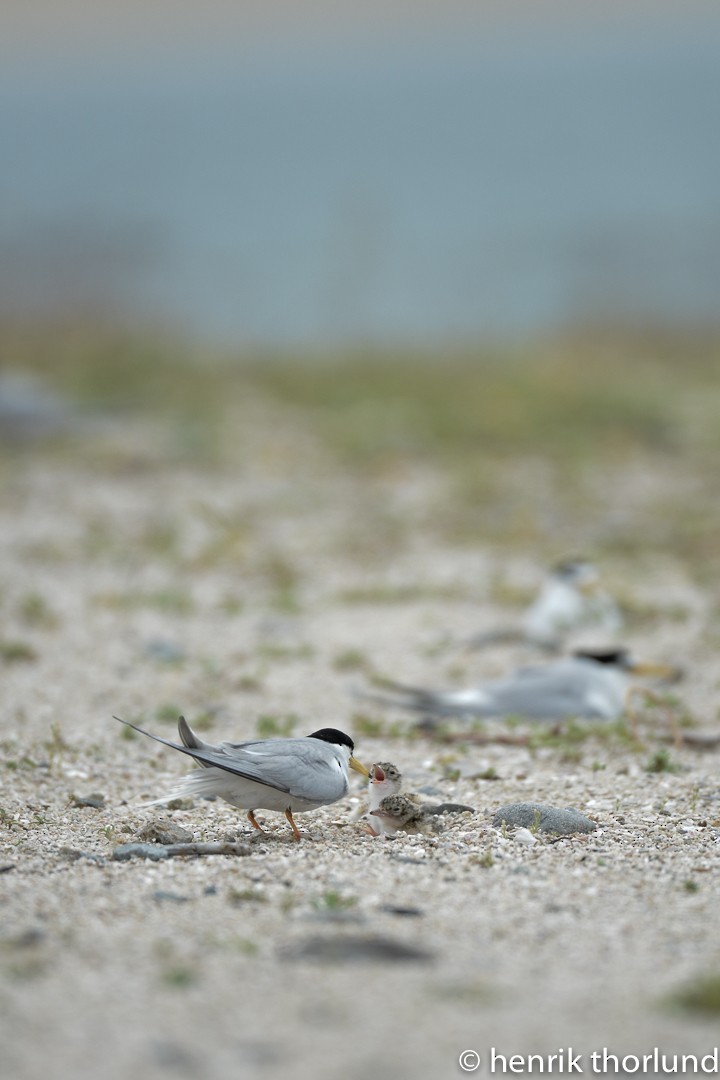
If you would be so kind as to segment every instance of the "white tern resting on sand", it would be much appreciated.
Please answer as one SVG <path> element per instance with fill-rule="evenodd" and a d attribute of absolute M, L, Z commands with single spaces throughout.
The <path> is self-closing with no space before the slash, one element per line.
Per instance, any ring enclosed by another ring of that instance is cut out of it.
<path fill-rule="evenodd" d="M 479 647 L 501 642 L 518 640 L 550 650 L 558 650 L 573 634 L 585 630 L 593 632 L 593 643 L 608 644 L 615 641 L 622 627 L 622 618 L 619 608 L 609 594 L 602 589 L 598 569 L 587 560 L 575 559 L 561 562 L 553 568 L 543 584 L 537 597 L 525 612 L 518 627 L 506 630 L 502 629 L 475 636 L 468 643 L 468 647 Z"/>
<path fill-rule="evenodd" d="M 574 717 L 614 721 L 625 712 L 630 684 L 629 675 L 652 676 L 669 680 L 679 678 L 679 670 L 668 665 L 636 663 L 626 649 L 593 653 L 585 652 L 546 664 L 521 667 L 506 677 L 486 681 L 468 689 L 436 691 L 383 680 L 381 693 L 367 695 L 374 699 L 431 716 L 453 716 L 462 718 L 515 716 L 535 719 L 554 720 Z"/>

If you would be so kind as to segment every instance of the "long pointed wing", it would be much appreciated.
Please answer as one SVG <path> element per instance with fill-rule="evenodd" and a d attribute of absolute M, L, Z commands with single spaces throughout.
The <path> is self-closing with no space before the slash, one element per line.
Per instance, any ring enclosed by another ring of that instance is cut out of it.
<path fill-rule="evenodd" d="M 138 726 L 115 716 L 113 718 L 136 731 L 162 744 L 186 754 L 203 765 L 216 767 L 233 774 L 277 790 L 289 793 L 291 789 L 285 784 L 268 778 L 263 772 L 261 768 L 253 767 L 253 763 L 241 763 L 237 761 L 230 760 L 227 753 L 220 748 L 209 748 L 201 749 L 185 746 L 146 731 Z M 237 755 L 241 748 L 240 743 L 234 749 Z"/>

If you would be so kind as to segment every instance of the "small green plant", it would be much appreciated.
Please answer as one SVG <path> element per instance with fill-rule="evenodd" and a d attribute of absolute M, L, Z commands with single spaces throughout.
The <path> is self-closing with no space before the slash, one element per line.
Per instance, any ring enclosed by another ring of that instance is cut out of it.
<path fill-rule="evenodd" d="M 716 1016 L 720 1016 L 720 974 L 710 974 L 704 976 L 700 976 L 693 982 L 688 984 L 677 992 L 671 999 L 671 1003 L 685 1010 Z"/>
<path fill-rule="evenodd" d="M 490 584 L 490 600 L 495 604 L 506 607 L 525 608 L 534 598 L 535 594 L 532 589 L 520 587 L 503 578 L 494 578 Z"/>
<path fill-rule="evenodd" d="M 251 939 L 243 937 L 236 937 L 230 940 L 230 945 L 243 955 L 250 956 L 256 955 L 259 950 L 257 943 Z"/>
<path fill-rule="evenodd" d="M 242 612 L 244 608 L 244 601 L 239 597 L 232 593 L 227 593 L 221 600 L 218 606 L 220 611 L 224 614 L 230 617 L 234 617 Z"/>
<path fill-rule="evenodd" d="M 322 912 L 339 912 L 348 910 L 354 907 L 358 902 L 357 897 L 353 896 L 344 895 L 335 890 L 329 890 L 311 902 L 315 909 Z"/>
<path fill-rule="evenodd" d="M 144 529 L 142 534 L 138 539 L 138 545 L 152 555 L 163 557 L 174 556 L 177 551 L 179 539 L 178 527 L 173 521 L 167 520 L 150 521 Z"/>
<path fill-rule="evenodd" d="M 267 898 L 265 894 L 256 889 L 250 888 L 239 889 L 235 887 L 231 887 L 228 892 L 227 897 L 229 903 L 235 906 L 241 906 L 247 903 L 263 903 L 267 902 Z"/>
<path fill-rule="evenodd" d="M 380 737 L 384 734 L 385 726 L 383 719 L 360 713 L 355 713 L 352 720 L 353 730 L 357 736 L 363 736 L 367 738 L 375 738 Z"/>
<path fill-rule="evenodd" d="M 263 659 L 271 661 L 282 661 L 289 662 L 299 660 L 306 660 L 311 659 L 314 655 L 314 649 L 309 644 L 303 644 L 285 645 L 277 643 L 262 643 L 258 649 L 258 655 Z"/>
<path fill-rule="evenodd" d="M 215 724 L 215 712 L 212 710 L 206 710 L 192 716 L 192 728 L 198 731 L 207 731 L 212 729 Z"/>
<path fill-rule="evenodd" d="M 681 766 L 671 758 L 668 748 L 662 747 L 653 754 L 645 765 L 645 771 L 649 773 L 677 773 L 681 771 Z"/>
<path fill-rule="evenodd" d="M 186 965 L 177 964 L 166 967 L 162 972 L 161 977 L 163 983 L 170 987 L 178 989 L 183 989 L 188 987 L 197 981 L 198 975 L 196 970 Z"/>
<path fill-rule="evenodd" d="M 285 556 L 277 552 L 270 552 L 264 556 L 258 568 L 265 579 L 272 592 L 271 604 L 278 610 L 290 614 L 297 614 L 300 610 L 299 590 L 300 582 L 300 575 L 298 571 Z"/>
<path fill-rule="evenodd" d="M 65 738 L 62 732 L 61 726 L 58 721 L 53 721 L 50 725 L 50 730 L 49 737 L 44 741 L 44 745 L 50 756 L 51 760 L 62 753 L 70 749 L 70 745 Z"/>
<path fill-rule="evenodd" d="M 267 714 L 259 716 L 256 722 L 256 730 L 258 737 L 264 738 L 290 737 L 295 729 L 298 719 L 294 714 L 289 714 L 285 716 L 276 716 Z"/>
<path fill-rule="evenodd" d="M 186 591 L 175 588 L 167 588 L 150 592 L 134 591 L 125 592 L 113 591 L 95 595 L 94 602 L 100 606 L 120 610 L 131 610 L 143 608 L 154 609 L 169 614 L 180 616 L 192 614 L 194 607 L 193 597 Z"/>
<path fill-rule="evenodd" d="M 155 710 L 152 718 L 159 723 L 171 723 L 176 724 L 180 715 L 182 714 L 183 710 L 173 703 L 160 704 Z"/>
<path fill-rule="evenodd" d="M 235 684 L 236 688 L 242 692 L 253 693 L 262 690 L 262 680 L 258 675 L 248 674 L 244 674 L 239 677 Z"/>
<path fill-rule="evenodd" d="M 694 893 L 698 892 L 700 887 L 697 881 L 693 879 L 689 878 L 684 880 L 683 885 L 684 889 L 689 893 Z"/>
<path fill-rule="evenodd" d="M 485 770 L 473 776 L 473 779 L 476 779 L 490 781 L 495 781 L 501 779 L 494 766 L 488 766 Z"/>
<path fill-rule="evenodd" d="M 0 660 L 8 663 L 25 662 L 32 662 L 39 659 L 35 650 L 29 643 L 18 640 L 5 640 L 0 642 Z"/>
<path fill-rule="evenodd" d="M 50 609 L 46 601 L 39 593 L 31 592 L 22 597 L 19 606 L 19 616 L 26 625 L 49 630 L 57 625 L 57 619 Z"/>
<path fill-rule="evenodd" d="M 390 605 L 426 602 L 451 602 L 467 599 L 467 590 L 464 583 L 419 583 L 395 584 L 378 583 L 374 585 L 346 588 L 339 593 L 337 598 L 339 602 L 351 604 L 367 604 Z"/>
<path fill-rule="evenodd" d="M 347 649 L 337 654 L 332 661 L 332 666 L 336 671 L 345 672 L 369 672 L 372 666 L 365 653 L 358 649 Z"/>
<path fill-rule="evenodd" d="M 471 859 L 472 863 L 486 869 L 491 868 L 494 864 L 494 857 L 490 848 L 488 847 L 482 855 L 474 855 Z"/>

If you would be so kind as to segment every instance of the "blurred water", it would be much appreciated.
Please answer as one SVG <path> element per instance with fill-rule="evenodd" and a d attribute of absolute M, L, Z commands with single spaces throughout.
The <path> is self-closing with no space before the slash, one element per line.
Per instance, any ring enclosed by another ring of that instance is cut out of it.
<path fill-rule="evenodd" d="M 717 22 L 697 25 L 669 24 L 614 33 L 536 31 L 531 40 L 508 33 L 408 44 L 241 50 L 187 50 L 181 54 L 85 57 L 82 63 L 4 64 L 0 76 L 0 315 L 82 309 L 169 323 L 203 339 L 266 345 L 420 342 L 529 334 L 580 320 L 717 321 L 720 295 L 720 35 Z"/>

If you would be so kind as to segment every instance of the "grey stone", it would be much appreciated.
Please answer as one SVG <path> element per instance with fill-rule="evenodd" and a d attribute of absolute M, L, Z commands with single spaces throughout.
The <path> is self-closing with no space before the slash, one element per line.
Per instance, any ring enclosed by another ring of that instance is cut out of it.
<path fill-rule="evenodd" d="M 103 809 L 105 806 L 105 798 L 104 794 L 98 792 L 94 792 L 86 795 L 81 795 L 73 794 L 71 798 L 72 805 L 78 807 L 87 807 L 97 809 Z"/>
<path fill-rule="evenodd" d="M 126 843 L 115 848 L 112 854 L 112 859 L 118 861 L 125 861 L 135 858 L 144 858 L 156 861 L 167 858 L 168 854 L 167 848 L 159 844 L 143 843 Z"/>
<path fill-rule="evenodd" d="M 475 813 L 475 808 L 466 805 L 448 802 L 435 805 L 424 805 L 423 810 L 425 814 L 430 816 L 457 813 L 465 813 L 463 812 Z"/>
<path fill-rule="evenodd" d="M 598 827 L 596 823 L 572 808 L 561 809 L 537 803 L 523 802 L 503 806 L 496 811 L 493 820 L 493 826 L 498 827 L 507 826 L 534 829 L 540 832 L 564 835 L 575 833 L 590 833 Z"/>
<path fill-rule="evenodd" d="M 311 960 L 325 963 L 340 964 L 352 962 L 396 963 L 401 962 L 430 962 L 433 958 L 433 954 L 427 950 L 390 938 L 375 936 L 344 935 L 332 937 L 312 937 L 285 951 L 285 957 L 294 960 Z"/>
<path fill-rule="evenodd" d="M 169 845 L 179 843 L 189 843 L 193 841 L 193 834 L 167 818 L 156 818 L 148 822 L 140 829 L 135 834 L 138 840 L 144 843 L 152 843 L 164 845 Z"/>

